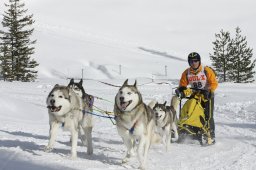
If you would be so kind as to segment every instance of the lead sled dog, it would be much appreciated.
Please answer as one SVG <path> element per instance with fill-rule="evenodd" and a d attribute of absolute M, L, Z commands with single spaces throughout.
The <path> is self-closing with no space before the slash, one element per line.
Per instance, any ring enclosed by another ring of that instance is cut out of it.
<path fill-rule="evenodd" d="M 141 94 L 137 88 L 135 80 L 134 85 L 128 85 L 128 78 L 119 90 L 115 97 L 114 113 L 116 118 L 116 124 L 118 133 L 121 137 L 127 149 L 126 155 L 122 162 L 122 163 L 126 163 L 130 157 L 135 154 L 135 144 L 136 146 L 138 159 L 140 163 L 140 169 L 146 169 L 146 163 L 149 147 L 150 149 L 151 142 L 153 142 L 155 138 L 154 129 L 155 125 L 153 117 L 153 111 L 150 107 L 143 103 Z"/>
<path fill-rule="evenodd" d="M 84 115 L 84 111 L 90 109 L 85 107 L 84 103 L 80 97 L 69 87 L 56 84 L 49 94 L 46 101 L 48 110 L 50 130 L 49 133 L 49 140 L 48 145 L 43 149 L 47 152 L 49 152 L 53 149 L 57 134 L 58 129 L 61 125 L 64 130 L 69 130 L 71 133 L 71 139 L 72 143 L 71 150 L 71 158 L 77 158 L 77 150 L 78 134 L 79 130 L 83 130 L 87 140 L 82 143 L 87 143 L 87 154 L 92 154 L 93 152 L 91 132 L 92 132 L 92 127 L 89 122 Z"/>

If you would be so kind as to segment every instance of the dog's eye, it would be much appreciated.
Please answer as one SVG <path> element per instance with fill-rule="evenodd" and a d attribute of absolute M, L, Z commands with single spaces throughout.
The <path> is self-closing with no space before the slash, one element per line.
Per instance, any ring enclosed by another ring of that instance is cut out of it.
<path fill-rule="evenodd" d="M 128 91 L 128 95 L 131 95 L 133 93 L 129 92 Z"/>
<path fill-rule="evenodd" d="M 59 96 L 59 98 L 63 98 L 63 96 Z"/>
<path fill-rule="evenodd" d="M 54 97 L 54 95 L 52 94 L 49 96 Z"/>
<path fill-rule="evenodd" d="M 123 94 L 123 91 L 120 91 L 120 94 Z"/>

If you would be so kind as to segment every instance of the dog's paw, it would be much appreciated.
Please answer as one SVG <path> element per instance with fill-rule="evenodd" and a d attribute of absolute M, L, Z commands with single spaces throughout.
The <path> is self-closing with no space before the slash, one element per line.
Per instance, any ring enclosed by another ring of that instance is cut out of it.
<path fill-rule="evenodd" d="M 122 159 L 122 164 L 124 164 L 128 162 L 128 158 L 126 157 Z"/>
<path fill-rule="evenodd" d="M 145 166 L 140 166 L 139 169 L 141 170 L 145 170 L 146 169 Z"/>
<path fill-rule="evenodd" d="M 45 152 L 50 152 L 54 149 L 52 147 L 46 146 L 44 149 Z"/>
<path fill-rule="evenodd" d="M 72 160 L 76 160 L 77 159 L 77 155 L 71 155 L 70 158 Z"/>
<path fill-rule="evenodd" d="M 174 143 L 178 141 L 178 137 L 176 138 L 171 138 L 171 143 Z"/>

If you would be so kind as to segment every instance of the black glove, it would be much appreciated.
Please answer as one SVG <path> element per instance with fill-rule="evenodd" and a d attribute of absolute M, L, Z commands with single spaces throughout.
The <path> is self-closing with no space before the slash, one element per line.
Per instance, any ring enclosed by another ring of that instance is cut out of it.
<path fill-rule="evenodd" d="M 212 96 L 211 92 L 206 90 L 201 93 L 203 94 L 205 99 L 210 99 Z"/>
<path fill-rule="evenodd" d="M 186 97 L 183 91 L 184 89 L 185 91 L 186 87 L 180 87 L 176 89 L 175 92 L 178 97 L 182 98 Z"/>
<path fill-rule="evenodd" d="M 176 88 L 175 92 L 176 96 L 180 97 L 181 93 L 178 88 L 177 90 Z"/>

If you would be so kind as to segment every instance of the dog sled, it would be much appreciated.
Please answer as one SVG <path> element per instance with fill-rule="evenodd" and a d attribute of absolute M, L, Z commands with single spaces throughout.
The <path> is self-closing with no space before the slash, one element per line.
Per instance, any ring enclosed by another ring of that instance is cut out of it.
<path fill-rule="evenodd" d="M 212 144 L 212 140 L 211 138 L 209 126 L 207 120 L 206 121 L 205 109 L 204 105 L 208 100 L 206 96 L 207 91 L 200 89 L 188 88 L 184 90 L 183 91 L 183 95 L 178 97 L 180 97 L 180 112 L 178 124 L 178 132 L 179 136 L 178 143 L 184 143 L 185 140 L 188 139 L 198 140 L 201 145 L 203 146 Z"/>

